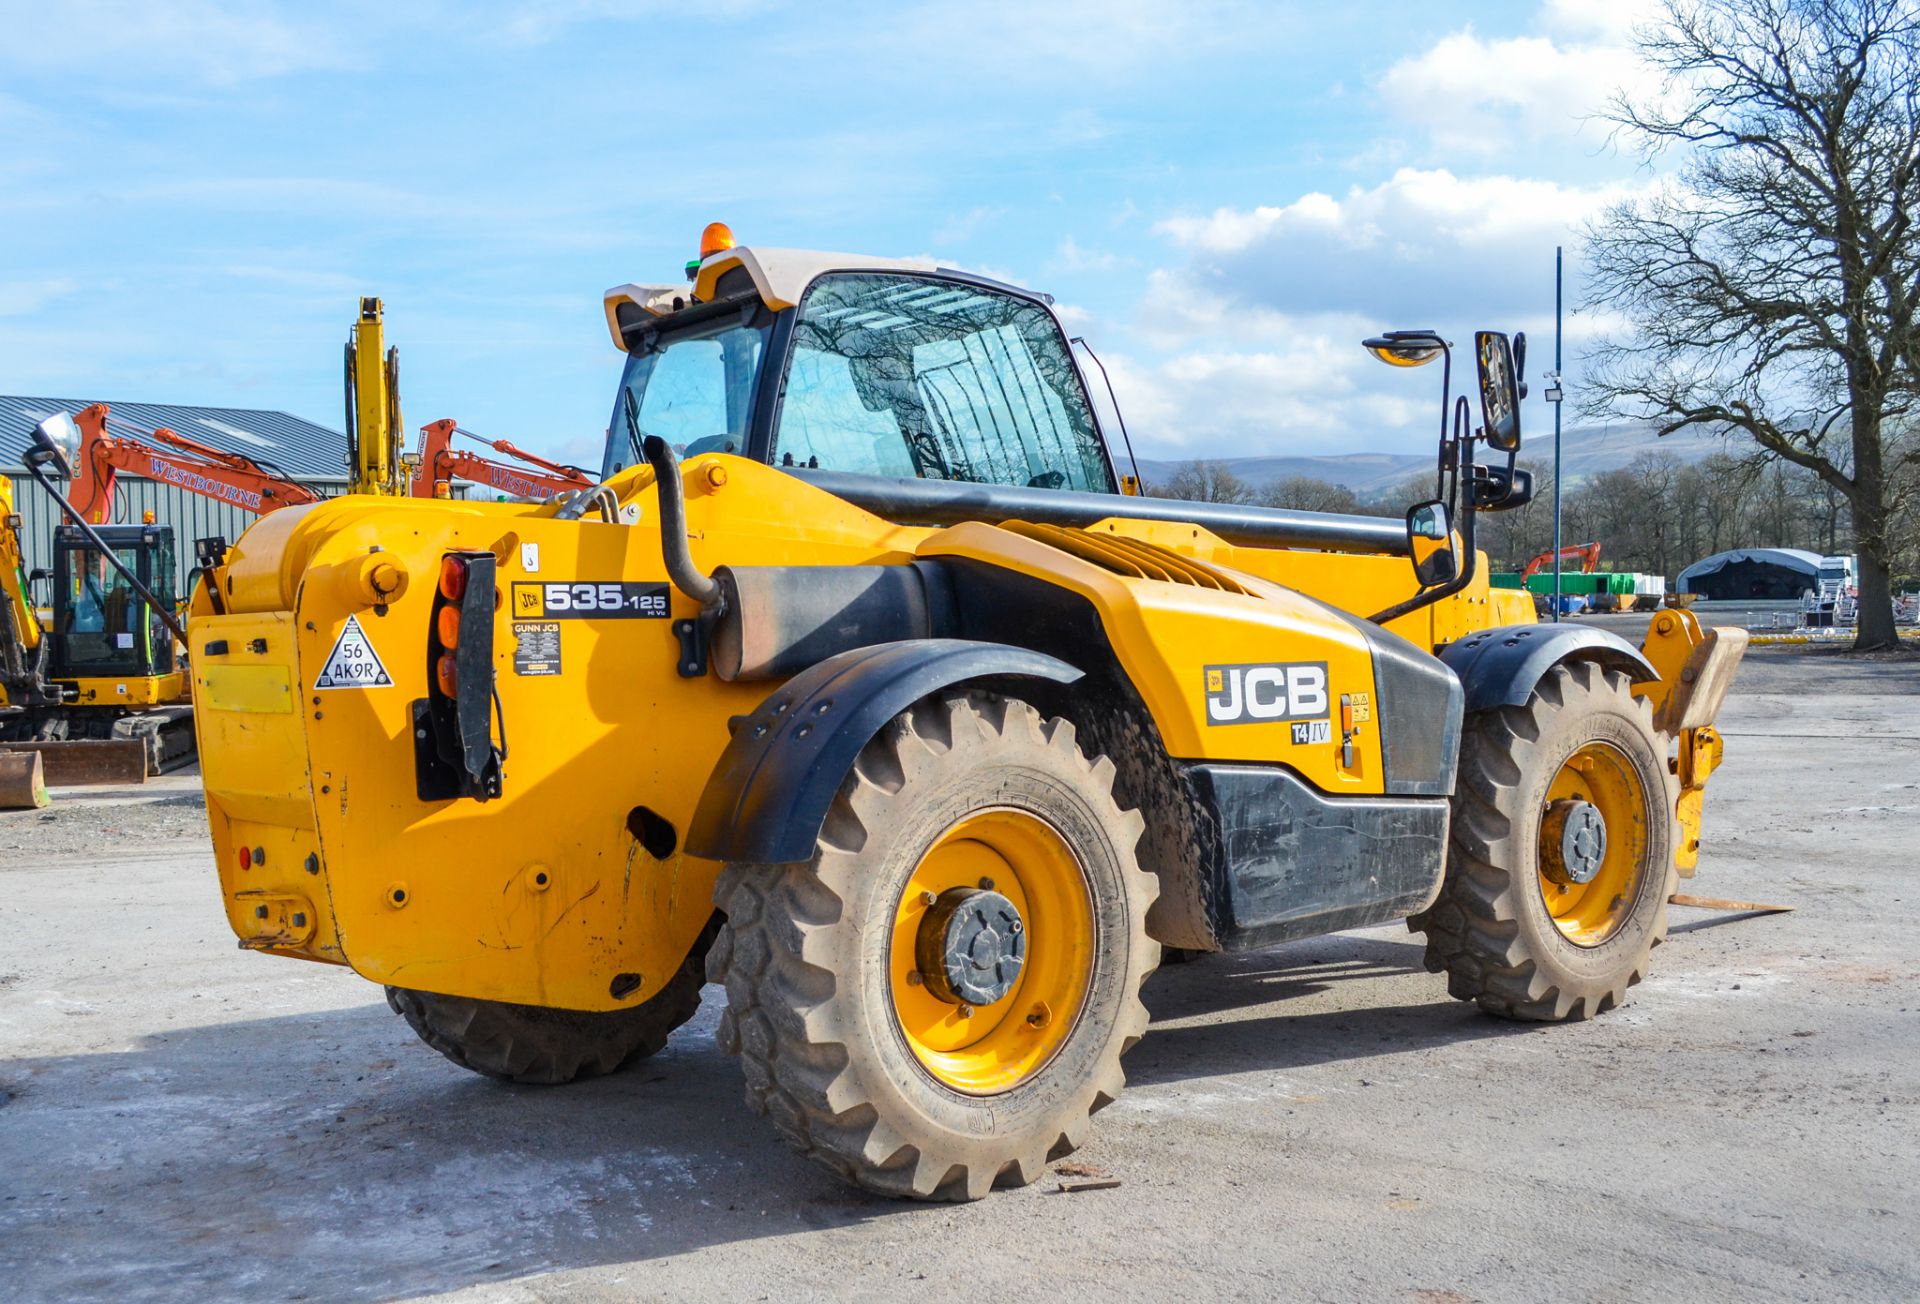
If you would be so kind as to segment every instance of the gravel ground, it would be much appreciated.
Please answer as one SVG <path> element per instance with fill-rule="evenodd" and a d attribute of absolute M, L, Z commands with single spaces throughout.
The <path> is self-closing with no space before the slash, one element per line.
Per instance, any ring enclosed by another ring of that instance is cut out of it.
<path fill-rule="evenodd" d="M 1754 651 L 1723 717 L 1729 757 L 1712 790 L 1698 893 L 1792 903 L 1796 913 L 1744 918 L 1676 908 L 1672 938 L 1627 1006 L 1591 1023 L 1546 1029 L 1501 1024 L 1448 999 L 1404 930 L 1376 929 L 1164 970 L 1148 988 L 1155 1028 L 1128 1058 L 1130 1086 L 1078 1159 L 1122 1181 L 1119 1188 L 1061 1195 L 1052 1181 L 965 1207 L 907 1207 L 858 1195 L 786 1152 L 740 1104 L 736 1070 L 711 1044 L 718 993 L 664 1054 L 616 1078 L 553 1091 L 505 1087 L 467 1075 L 417 1043 L 371 985 L 344 971 L 238 953 L 224 925 L 190 779 L 162 786 L 155 802 L 124 794 L 0 817 L 0 1280 L 15 1299 L 203 1300 L 248 1297 L 383 1299 L 452 1291 L 487 1300 L 674 1298 L 852 1299 L 1226 1297 L 1352 1300 L 1916 1299 L 1920 1290 L 1911 1196 L 1920 1183 L 1920 981 L 1914 853 L 1920 822 L 1920 663 Z"/>

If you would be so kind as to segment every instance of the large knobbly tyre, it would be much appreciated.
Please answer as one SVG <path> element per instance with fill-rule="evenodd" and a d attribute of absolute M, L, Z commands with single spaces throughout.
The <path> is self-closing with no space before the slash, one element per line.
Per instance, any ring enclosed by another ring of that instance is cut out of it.
<path fill-rule="evenodd" d="M 387 986 L 388 1003 L 426 1044 L 461 1066 L 484 1075 L 533 1085 L 556 1085 L 612 1072 L 663 1049 L 671 1032 L 688 1021 L 697 1010 L 703 983 L 704 947 L 698 944 L 662 990 L 636 1008 L 605 1012 L 583 1012 L 443 995 Z"/>
<path fill-rule="evenodd" d="M 1673 890 L 1677 785 L 1647 703 L 1632 696 L 1628 677 L 1588 663 L 1572 663 L 1551 670 L 1525 705 L 1477 711 L 1465 719 L 1446 880 L 1435 905 L 1408 923 L 1427 934 L 1426 966 L 1447 973 L 1450 994 L 1500 1016 L 1543 1021 L 1589 1018 L 1617 1005 L 1646 972 L 1651 949 L 1665 939 L 1667 900 Z"/>
<path fill-rule="evenodd" d="M 1159 958 L 1144 926 L 1158 883 L 1134 857 L 1143 821 L 1114 803 L 1112 762 L 1083 755 L 1069 721 L 1042 718 L 1027 704 L 980 691 L 920 703 L 895 719 L 864 749 L 831 807 L 811 861 L 788 866 L 729 864 L 715 890 L 727 921 L 709 956 L 709 977 L 728 989 L 719 1043 L 742 1061 L 748 1104 L 800 1152 L 868 1190 L 900 1197 L 965 1201 L 1040 1177 L 1048 1161 L 1084 1143 L 1091 1113 L 1114 1100 L 1124 1084 L 1120 1056 L 1143 1035 L 1149 1017 L 1137 993 Z"/>

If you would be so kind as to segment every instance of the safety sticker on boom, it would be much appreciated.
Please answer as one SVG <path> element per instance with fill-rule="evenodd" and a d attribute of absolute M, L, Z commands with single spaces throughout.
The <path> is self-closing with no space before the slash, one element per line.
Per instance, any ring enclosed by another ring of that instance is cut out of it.
<path fill-rule="evenodd" d="M 349 618 L 313 685 L 316 690 L 381 687 L 391 685 L 392 681 L 355 615 Z"/>

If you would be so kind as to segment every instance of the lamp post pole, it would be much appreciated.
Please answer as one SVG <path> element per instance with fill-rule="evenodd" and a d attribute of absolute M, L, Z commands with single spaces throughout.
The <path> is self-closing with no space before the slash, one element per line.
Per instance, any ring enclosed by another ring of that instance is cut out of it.
<path fill-rule="evenodd" d="M 1544 395 L 1554 406 L 1554 485 L 1553 508 L 1553 583 L 1552 618 L 1555 623 L 1561 620 L 1562 600 L 1561 596 L 1562 570 L 1561 560 L 1562 526 L 1561 419 L 1563 393 L 1561 377 L 1562 359 L 1562 289 L 1563 263 L 1562 248 L 1556 245 L 1555 284 L 1555 362 L 1550 384 Z"/>

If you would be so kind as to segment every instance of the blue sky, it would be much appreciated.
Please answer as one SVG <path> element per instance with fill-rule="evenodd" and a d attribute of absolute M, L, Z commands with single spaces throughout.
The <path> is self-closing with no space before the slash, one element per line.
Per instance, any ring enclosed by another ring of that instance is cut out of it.
<path fill-rule="evenodd" d="M 1600 206 L 1651 183 L 1585 116 L 1638 71 L 1626 41 L 1636 5 L 1563 0 L 1417 6 L 1194 3 L 777 4 L 533 3 L 0 3 L 0 383 L 0 392 L 279 408 L 338 426 L 341 346 L 359 293 L 384 297 L 410 427 L 447 415 L 487 435 L 595 461 L 619 366 L 599 306 L 607 285 L 675 278 L 707 220 L 727 220 L 743 242 L 927 256 L 1049 290 L 1112 367 L 1141 453 L 1160 456 L 1419 450 L 1431 442 L 1435 377 L 1388 373 L 1354 347 L 1366 331 L 1398 325 L 1528 328 L 1538 369 L 1551 357 L 1552 248 Z"/>

